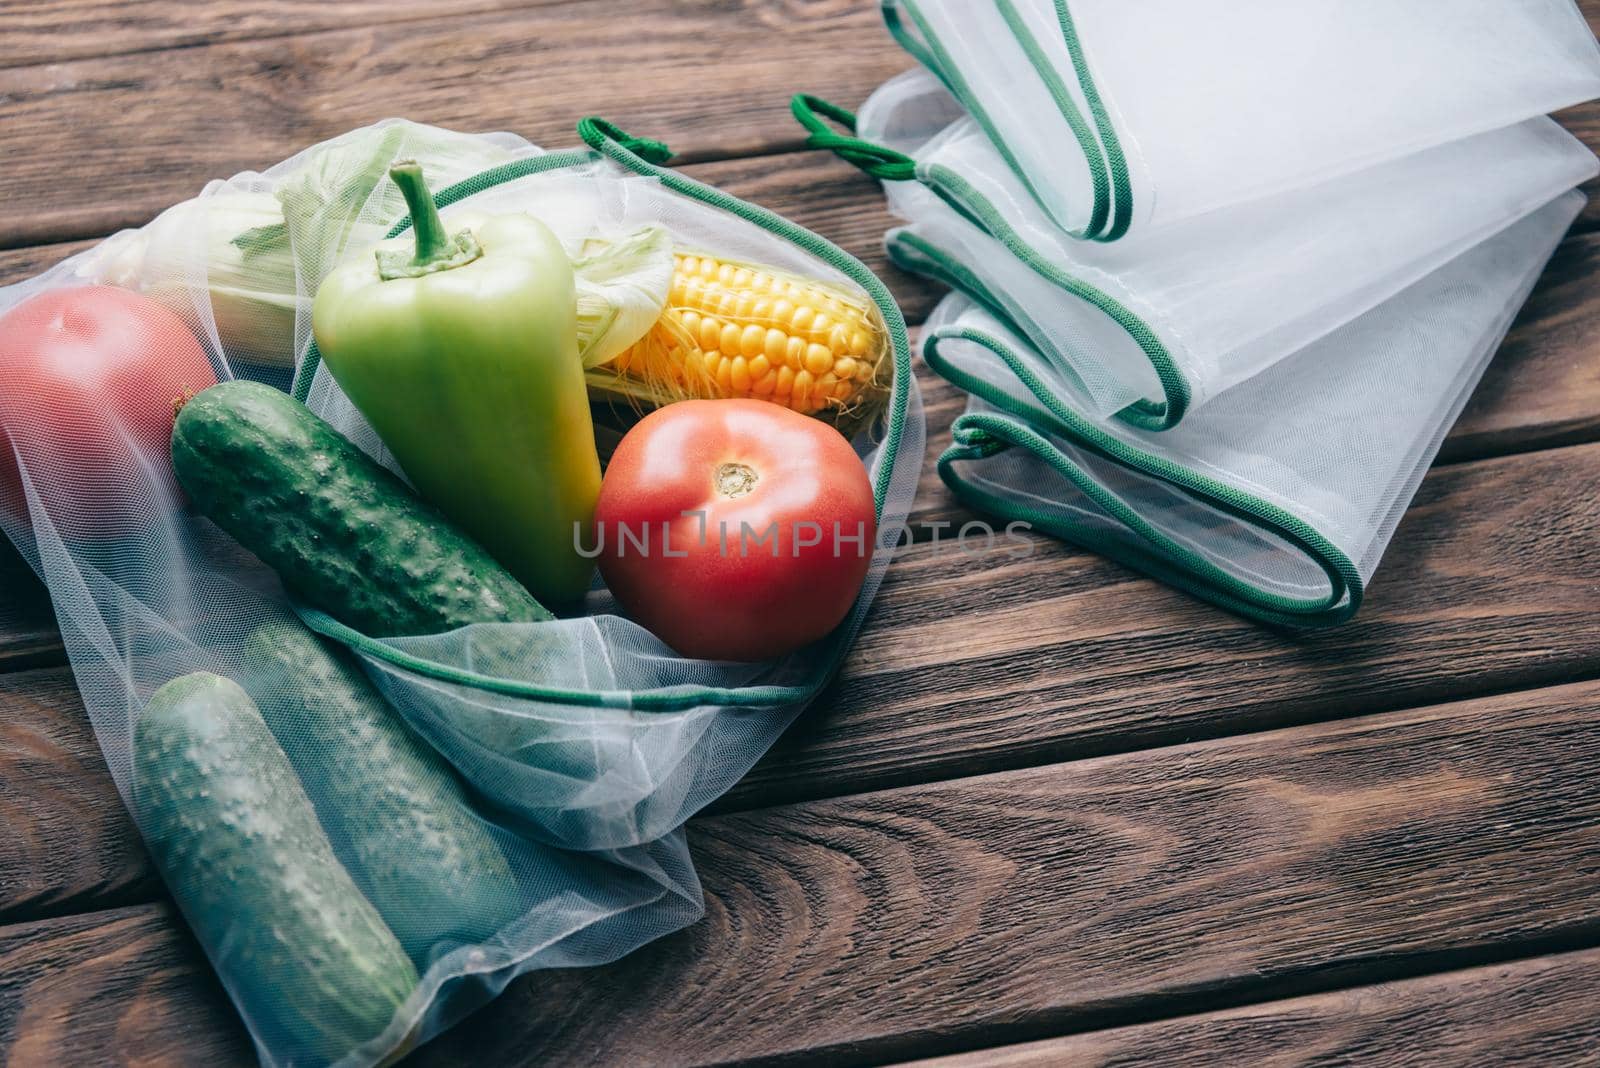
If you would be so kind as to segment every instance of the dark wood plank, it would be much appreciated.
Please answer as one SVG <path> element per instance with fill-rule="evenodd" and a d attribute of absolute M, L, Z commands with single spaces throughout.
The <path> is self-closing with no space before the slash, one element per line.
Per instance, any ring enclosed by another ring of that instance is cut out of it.
<path fill-rule="evenodd" d="M 1568 238 L 1557 252 L 1442 449 L 1441 460 L 1452 461 L 1600 438 L 1600 235 L 1588 234 Z"/>
<path fill-rule="evenodd" d="M 169 204 L 197 192 L 205 180 L 272 163 L 311 143 L 391 114 L 461 129 L 511 129 L 552 148 L 573 145 L 578 118 L 601 113 L 636 133 L 666 139 L 692 160 L 758 155 L 799 147 L 804 137 L 786 108 L 790 94 L 806 88 L 857 101 L 911 60 L 890 45 L 873 4 L 798 4 L 776 0 L 731 6 L 720 0 L 598 0 L 424 22 L 306 34 L 279 40 L 225 43 L 163 52 L 0 70 L 0 145 L 8 161 L 4 189 L 10 202 L 28 207 L 0 218 L 0 248 L 93 235 L 141 223 Z"/>
<path fill-rule="evenodd" d="M 60 663 L 64 655 L 53 611 L 45 588 L 4 534 L 0 532 L 0 672 L 17 670 L 38 665 Z"/>
<path fill-rule="evenodd" d="M 1600 681 L 695 821 L 690 831 L 708 897 L 707 920 L 609 967 L 527 976 L 470 1021 L 422 1051 L 415 1064 L 858 1063 L 1011 1042 L 1207 1009 L 1505 959 L 1520 947 L 1579 948 L 1600 944 L 1600 795 L 1589 787 L 1600 748 Z M 151 963 L 115 976 L 97 964 L 91 934 L 85 959 L 62 964 L 56 930 L 76 938 L 93 916 L 40 921 L 1 939 L 16 947 L 4 958 L 11 1003 L 24 1015 L 45 983 L 55 1016 L 93 1021 L 81 1029 L 0 1031 L 0 1049 L 23 1040 L 38 1058 L 10 1064 L 129 1063 L 214 1047 L 223 1026 L 166 907 L 155 903 L 109 916 Z M 170 1024 L 124 1036 L 121 1026 L 148 1015 Z"/>
<path fill-rule="evenodd" d="M 533 6 L 558 0 L 351 0 L 142 0 L 138 4 L 107 0 L 10 0 L 0 11 L 0 68 L 193 46 L 220 42 L 291 36 L 341 28 L 449 17 Z"/>
<path fill-rule="evenodd" d="M 746 779 L 715 806 L 724 811 L 966 775 L 1552 683 L 1600 674 L 1600 635 L 1592 625 L 1600 595 L 1589 552 L 1600 499 L 1600 444 L 1445 467 L 1430 475 L 1360 618 L 1333 633 L 1287 636 L 1236 619 L 1109 562 L 1041 539 L 969 556 L 949 540 L 910 546 L 890 571 L 869 622 L 838 680 Z M 60 741 L 61 752 L 32 755 L 33 733 L 0 739 L 0 762 L 25 766 L 28 772 L 0 776 L 0 811 L 15 813 L 15 871 L 36 870 L 30 883 L 0 900 L 11 916 L 136 896 L 146 875 L 125 863 L 127 827 L 107 784 L 93 797 L 92 744 L 66 669 L 0 676 L 0 705 L 29 729 Z M 86 792 L 71 821 L 56 821 L 32 797 L 35 779 Z"/>
<path fill-rule="evenodd" d="M 10 249 L 0 249 L 0 286 L 10 285 L 27 279 L 48 269 L 67 257 L 92 246 L 97 242 L 95 238 L 68 242 L 34 245 Z"/>
<path fill-rule="evenodd" d="M 159 897 L 160 883 L 107 770 L 70 672 L 59 669 L 6 674 L 0 726 L 0 823 L 7 829 L 0 842 L 0 924 L 131 903 Z"/>
<path fill-rule="evenodd" d="M 1367 1068 L 1509 1066 L 1594 1065 L 1600 1056 L 1600 950 L 1587 950 L 1264 1004 L 917 1062 L 904 1068 L 1133 1068 L 1161 1068 L 1198 1065 L 1250 1065 L 1256 1068 L 1309 1068 L 1313 1065 L 1359 1064 Z"/>
<path fill-rule="evenodd" d="M 506 127 L 553 146 L 570 144 L 575 118 L 599 111 L 641 132 L 674 140 L 691 160 L 764 154 L 802 142 L 784 104 L 796 89 L 816 90 L 854 107 L 888 75 L 911 65 L 883 30 L 872 4 L 815 4 L 789 0 L 745 0 L 733 10 L 715 0 L 624 4 L 619 0 L 557 5 L 545 0 L 477 0 L 449 7 L 418 0 L 376 6 L 367 0 L 275 0 L 269 5 L 144 3 L 131 8 L 92 0 L 34 0 L 0 11 L 0 79 L 0 144 L 9 149 L 8 195 L 30 207 L 0 222 L 0 248 L 103 233 L 139 223 L 216 176 L 268 164 L 307 144 L 389 113 L 466 128 Z M 1589 104 L 1560 113 L 1561 120 L 1590 145 L 1600 144 L 1600 106 Z M 658 85 L 681 78 L 692 71 L 692 91 L 662 94 Z M 143 50 L 163 44 L 183 45 L 151 61 Z M 1584 0 L 1593 20 L 1600 22 L 1600 0 Z M 1600 217 L 1600 205 L 1591 205 L 1580 228 Z M 707 58 L 706 40 L 718 41 L 714 57 Z M 4 71 L 7 59 L 31 65 Z"/>
<path fill-rule="evenodd" d="M 171 906 L 163 903 L 0 928 L 0 1054 L 6 1065 L 57 1068 L 64 1065 L 241 1066 L 257 1064 L 249 1041 L 222 988 Z M 82 1058 L 64 1051 L 83 1050 Z"/>
<path fill-rule="evenodd" d="M 1286 635 L 1237 619 L 1107 561 L 1046 541 L 1001 544 L 988 553 L 965 553 L 950 539 L 909 547 L 890 570 L 864 633 L 834 685 L 723 803 L 738 807 L 956 775 L 1437 700 L 1600 673 L 1600 636 L 1591 623 L 1600 606 L 1600 583 L 1591 564 L 1592 533 L 1600 513 L 1600 444 L 1438 468 L 1428 476 L 1392 544 L 1359 617 L 1326 634 Z"/>

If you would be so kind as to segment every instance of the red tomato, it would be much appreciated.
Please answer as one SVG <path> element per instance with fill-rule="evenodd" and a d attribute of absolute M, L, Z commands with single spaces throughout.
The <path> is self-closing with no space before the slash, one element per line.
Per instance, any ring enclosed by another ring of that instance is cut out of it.
<path fill-rule="evenodd" d="M 601 573 L 628 615 L 680 653 L 695 658 L 752 661 L 778 656 L 824 637 L 848 614 L 868 570 L 876 536 L 874 496 L 865 468 L 847 441 L 830 425 L 762 400 L 717 400 L 673 403 L 648 415 L 623 438 L 606 471 L 596 511 Z"/>
<path fill-rule="evenodd" d="M 135 531 L 148 522 L 153 508 L 177 493 L 170 466 L 170 437 L 176 400 L 215 384 L 216 374 L 194 334 L 176 314 L 142 295 L 106 285 L 51 290 L 27 299 L 0 318 L 0 509 L 26 523 L 29 513 L 17 466 L 18 457 L 47 516 L 62 534 L 74 537 L 107 537 Z"/>

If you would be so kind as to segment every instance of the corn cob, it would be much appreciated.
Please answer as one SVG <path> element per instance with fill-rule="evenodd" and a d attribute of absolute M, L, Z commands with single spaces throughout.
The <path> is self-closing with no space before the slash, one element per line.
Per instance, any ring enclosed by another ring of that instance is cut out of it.
<path fill-rule="evenodd" d="M 887 349 L 886 336 L 869 305 L 838 286 L 712 256 L 678 253 L 666 308 L 649 333 L 602 368 L 590 372 L 590 381 L 600 389 L 659 404 L 684 398 L 752 398 L 768 400 L 804 414 L 851 414 L 881 398 L 884 386 L 879 377 Z"/>

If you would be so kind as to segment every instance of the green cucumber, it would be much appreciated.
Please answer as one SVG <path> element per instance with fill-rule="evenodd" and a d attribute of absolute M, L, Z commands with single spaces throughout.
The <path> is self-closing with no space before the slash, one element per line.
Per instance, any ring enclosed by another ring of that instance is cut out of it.
<path fill-rule="evenodd" d="M 358 668 L 301 625 L 280 622 L 259 627 L 247 641 L 246 655 L 253 672 L 244 681 L 323 815 L 323 822 L 364 890 L 408 950 L 421 959 L 442 942 L 484 942 L 520 913 L 521 891 L 499 846 L 470 806 L 461 783 L 450 765 L 405 725 Z"/>
<path fill-rule="evenodd" d="M 438 633 L 478 622 L 530 622 L 554 617 L 479 545 L 418 499 L 407 486 L 299 402 L 266 384 L 237 380 L 215 385 L 184 403 L 173 428 L 172 457 L 177 479 L 198 509 L 276 571 L 292 594 L 357 630 L 376 637 Z"/>
<path fill-rule="evenodd" d="M 134 728 L 133 808 L 153 857 L 225 983 L 263 1041 L 279 1050 L 291 1046 L 299 1058 L 328 1063 L 383 1032 L 420 980 L 398 940 L 340 863 L 294 770 L 248 694 L 231 680 L 200 671 L 171 681 L 154 693 Z"/>

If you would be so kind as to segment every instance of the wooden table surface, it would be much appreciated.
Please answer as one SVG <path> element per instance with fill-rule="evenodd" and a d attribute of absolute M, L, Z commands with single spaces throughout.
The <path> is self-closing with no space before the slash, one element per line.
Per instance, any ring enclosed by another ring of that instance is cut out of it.
<path fill-rule="evenodd" d="M 416 1065 L 780 1063 L 859 1064 L 951 1057 L 942 1064 L 1600 1064 L 1600 208 L 1591 207 L 1565 242 L 1401 525 L 1359 618 L 1335 632 L 1292 638 L 1241 621 L 1085 552 L 1051 542 L 975 555 L 925 537 L 897 557 L 844 675 L 742 784 L 689 827 L 708 902 L 705 921 L 602 969 L 526 975 L 492 1005 L 414 1055 Z M 594 112 L 677 147 L 689 173 L 782 212 L 839 242 L 889 279 L 912 324 L 926 316 L 937 291 L 886 266 L 879 242 L 889 222 L 877 184 L 827 155 L 805 152 L 786 99 L 808 89 L 852 106 L 910 61 L 890 43 L 871 0 L 259 0 L 7 0 L 0 15 L 0 282 L 12 282 L 237 170 L 265 166 L 312 142 L 391 114 L 466 129 L 511 129 L 549 147 L 571 146 L 575 119 Z M 6 548 L 0 585 L 0 1063 L 21 1067 L 250 1063 L 248 1038 L 155 877 L 102 764 L 42 591 Z M 923 371 L 932 458 L 944 447 L 960 397 Z M 933 476 L 929 460 L 915 528 L 965 515 Z M 1600 105 L 1561 116 L 1592 145 L 1600 144 Z"/>

